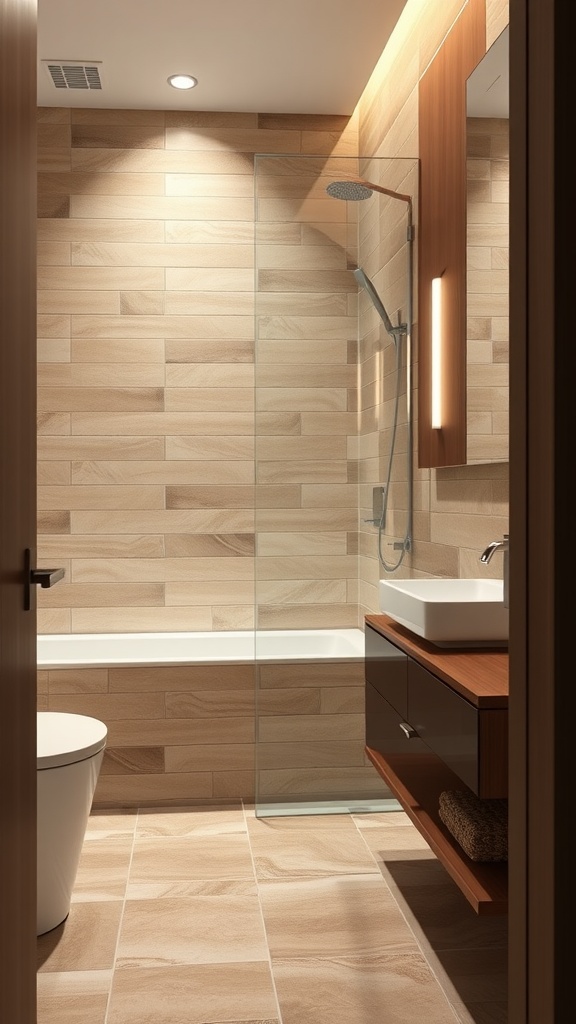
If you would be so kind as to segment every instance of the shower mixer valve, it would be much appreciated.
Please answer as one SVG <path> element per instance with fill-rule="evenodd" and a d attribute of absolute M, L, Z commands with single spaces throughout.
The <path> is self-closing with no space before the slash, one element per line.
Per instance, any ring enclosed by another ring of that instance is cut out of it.
<path fill-rule="evenodd" d="M 384 525 L 383 521 L 385 514 L 386 488 L 385 484 L 373 487 L 373 509 L 372 507 L 373 518 L 363 520 L 362 522 L 371 523 L 380 527 Z"/>

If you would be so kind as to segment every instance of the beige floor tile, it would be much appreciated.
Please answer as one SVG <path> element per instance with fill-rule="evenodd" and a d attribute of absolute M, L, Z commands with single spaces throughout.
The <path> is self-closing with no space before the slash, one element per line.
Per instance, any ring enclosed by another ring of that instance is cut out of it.
<path fill-rule="evenodd" d="M 144 1020 L 162 1024 L 201 1024 L 207 1022 L 255 1024 L 275 1024 L 277 1017 L 277 1007 L 268 963 L 245 963 L 193 965 L 142 969 L 126 969 L 115 974 L 107 1024 L 143 1024 Z"/>
<path fill-rule="evenodd" d="M 101 839 L 94 839 L 84 842 L 71 900 L 78 903 L 104 900 L 122 900 L 125 895 L 133 841 L 132 836 L 114 833 Z"/>
<path fill-rule="evenodd" d="M 216 807 L 200 807 L 193 809 L 189 807 L 156 809 L 144 809 L 139 812 L 136 830 L 137 837 L 174 836 L 182 836 L 219 835 L 225 833 L 246 832 L 246 825 L 241 803 Z"/>
<path fill-rule="evenodd" d="M 387 812 L 373 812 L 362 814 L 352 814 L 352 818 L 355 824 L 360 830 L 376 828 L 386 828 L 402 826 L 406 826 L 413 827 L 407 814 L 403 811 L 391 811 Z"/>
<path fill-rule="evenodd" d="M 507 1001 L 507 950 L 502 948 L 488 949 L 442 950 L 435 953 L 438 963 L 446 976 L 448 984 L 452 985 L 457 996 L 464 1004 Z"/>
<path fill-rule="evenodd" d="M 181 880 L 168 881 L 161 879 L 156 882 L 129 882 L 127 889 L 127 900 L 150 900 L 199 896 L 211 897 L 222 896 L 257 896 L 259 891 L 255 879 Z"/>
<path fill-rule="evenodd" d="M 179 895 L 186 895 L 185 885 L 192 883 L 192 892 L 197 881 L 214 880 L 255 880 L 249 843 L 246 834 L 230 834 L 210 836 L 148 838 L 136 838 L 130 871 L 130 898 L 134 887 L 144 896 L 148 886 L 154 891 L 161 885 L 176 883 L 179 887 Z"/>
<path fill-rule="evenodd" d="M 461 1024 L 507 1024 L 508 1020 L 508 1010 L 506 1001 L 500 1001 L 496 1002 L 472 1003 L 465 1007 L 455 1007 L 456 1013 Z"/>
<path fill-rule="evenodd" d="M 112 971 L 87 971 L 56 973 L 38 973 L 37 978 L 37 1024 L 84 1024 L 104 1024 L 105 1020 L 109 991 L 112 980 Z"/>
<path fill-rule="evenodd" d="M 265 835 L 250 834 L 257 878 L 261 880 L 268 878 L 289 877 L 318 877 L 351 873 L 374 873 L 374 860 L 364 844 L 362 838 L 356 833 L 317 830 L 305 832 L 269 832 Z"/>
<path fill-rule="evenodd" d="M 128 808 L 117 812 L 111 812 L 104 810 L 93 809 L 88 819 L 85 840 L 102 839 L 107 836 L 134 835 L 138 813 L 136 808 Z"/>
<path fill-rule="evenodd" d="M 38 960 L 38 970 L 42 972 L 83 971 L 107 970 L 113 966 L 115 949 L 123 904 L 119 901 L 103 901 L 105 902 L 72 903 L 69 916 L 61 925 L 42 936 L 37 940 Z"/>
<path fill-rule="evenodd" d="M 410 924 L 420 938 L 436 950 L 460 950 L 467 949 L 506 948 L 508 939 L 507 917 L 503 916 L 477 916 L 455 883 L 447 876 L 435 885 L 411 885 L 394 887 L 393 892 Z M 393 878 L 393 864 L 390 873 Z"/>
<path fill-rule="evenodd" d="M 397 950 L 419 952 L 416 941 L 380 874 L 337 876 L 319 879 L 262 882 L 259 887 L 269 948 L 272 958 L 351 956 L 359 957 L 380 955 Z"/>
<path fill-rule="evenodd" d="M 345 831 L 352 832 L 356 830 L 350 814 L 302 815 L 284 816 L 257 818 L 253 815 L 247 815 L 248 830 L 251 836 L 265 835 L 270 833 L 292 831 L 300 832 L 315 831 Z"/>
<path fill-rule="evenodd" d="M 390 827 L 384 826 L 362 829 L 362 836 L 371 851 L 377 856 L 384 852 L 395 851 L 425 851 L 431 849 L 418 831 L 412 824 Z"/>
<path fill-rule="evenodd" d="M 373 1024 L 377 1021 L 394 1024 L 456 1024 L 457 1019 L 423 957 L 418 954 L 400 954 L 391 956 L 366 958 L 340 957 L 277 961 L 272 966 L 279 1000 L 283 1024 Z"/>
<path fill-rule="evenodd" d="M 118 968 L 175 966 L 184 964 L 238 962 L 267 960 L 268 952 L 263 932 L 258 899 L 250 896 L 187 897 L 189 898 L 128 901 L 125 908 L 116 961 Z"/>

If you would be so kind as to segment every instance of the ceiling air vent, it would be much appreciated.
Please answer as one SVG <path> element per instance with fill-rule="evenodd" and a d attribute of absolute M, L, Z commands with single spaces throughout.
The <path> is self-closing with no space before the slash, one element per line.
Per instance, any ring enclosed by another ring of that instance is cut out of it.
<path fill-rule="evenodd" d="M 43 60 L 42 62 L 54 85 L 58 89 L 89 90 L 102 90 L 102 83 L 100 69 L 102 61 L 67 61 Z"/>

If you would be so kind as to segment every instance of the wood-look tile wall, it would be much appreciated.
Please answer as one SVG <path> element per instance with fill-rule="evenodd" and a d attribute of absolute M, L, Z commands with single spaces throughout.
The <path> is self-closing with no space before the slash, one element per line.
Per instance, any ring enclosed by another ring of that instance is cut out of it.
<path fill-rule="evenodd" d="M 468 117 L 467 123 L 467 462 L 481 462 L 486 459 L 507 461 L 509 449 L 508 409 L 509 379 L 509 124 L 508 119 Z"/>
<path fill-rule="evenodd" d="M 363 661 L 352 662 L 263 664 L 256 670 L 253 664 L 239 663 L 169 666 L 138 666 L 122 668 L 79 668 L 43 670 L 38 673 L 38 709 L 90 715 L 106 723 L 108 731 L 107 744 L 94 798 L 94 806 L 125 806 L 236 798 L 266 802 L 311 799 L 364 799 L 389 795 L 387 789 L 364 754 L 364 682 Z"/>
<path fill-rule="evenodd" d="M 412 551 L 397 571 L 395 576 L 454 576 L 459 577 L 502 576 L 502 560 L 494 558 L 488 567 L 480 564 L 479 555 L 488 542 L 501 537 L 508 529 L 508 464 L 504 462 L 473 465 L 437 470 L 413 470 L 414 541 Z M 463 0 L 421 2 L 408 0 L 394 32 L 374 71 L 358 105 L 359 125 L 359 151 L 365 155 L 392 157 L 418 157 L 418 82 L 464 5 Z M 364 614 L 378 611 L 377 581 L 383 573 L 377 558 L 375 530 L 360 528 L 360 623 Z M 368 417 L 363 417 L 359 442 L 361 461 L 359 472 L 372 482 L 376 455 L 381 459 L 387 450 L 387 440 L 382 430 L 373 431 Z M 508 23 L 508 0 L 486 0 L 486 50 Z M 418 310 L 415 302 L 413 414 L 415 439 L 417 435 L 418 339 Z M 374 379 L 373 348 L 363 342 L 359 355 L 361 369 Z M 403 502 L 391 490 L 391 533 L 401 524 Z M 369 488 L 361 501 L 365 511 L 369 507 Z M 373 388 L 382 387 L 385 378 L 379 373 Z M 382 472 L 382 461 L 376 472 Z"/>
<path fill-rule="evenodd" d="M 312 198 L 302 219 L 297 200 L 267 176 L 261 201 L 270 227 L 262 283 L 268 305 L 260 327 L 261 389 L 255 428 L 254 375 L 254 153 L 349 155 L 357 153 L 356 121 L 345 117 L 45 108 L 39 109 L 39 343 L 39 564 L 66 566 L 66 582 L 39 594 L 40 633 L 248 629 L 254 627 L 254 505 L 262 512 L 263 626 L 277 625 L 276 607 L 285 602 L 297 606 L 289 625 L 316 615 L 326 622 L 326 601 L 334 605 L 339 625 L 350 624 L 348 582 L 357 571 L 346 550 L 347 531 L 356 529 L 356 505 L 347 494 L 346 395 L 356 382 L 346 343 L 356 322 L 342 278 L 313 242 L 322 214 Z M 301 278 L 300 241 L 312 263 L 313 294 Z M 312 536 L 327 503 L 333 517 L 317 547 Z M 299 340 L 290 347 L 277 327 L 292 317 Z M 255 433 L 261 440 L 261 466 L 255 478 Z M 313 365 L 302 368 L 302 338 Z M 327 331 L 338 339 L 328 359 Z M 277 530 L 293 535 L 276 545 Z M 293 540 L 308 516 L 305 536 Z M 279 360 L 271 354 L 275 345 L 284 350 Z"/>
<path fill-rule="evenodd" d="M 349 222 L 348 204 L 326 195 L 329 182 L 359 173 L 357 157 L 306 158 L 258 156 L 255 169 L 256 207 L 256 476 L 258 488 L 278 491 L 281 500 L 256 509 L 256 599 L 259 628 L 328 628 L 357 626 L 357 547 L 358 489 L 355 456 L 349 441 L 357 432 L 357 285 L 349 267 L 356 265 L 357 225 Z"/>

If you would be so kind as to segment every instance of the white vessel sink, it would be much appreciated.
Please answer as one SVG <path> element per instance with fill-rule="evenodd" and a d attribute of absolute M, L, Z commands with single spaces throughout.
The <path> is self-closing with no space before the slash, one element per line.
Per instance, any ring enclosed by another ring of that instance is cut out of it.
<path fill-rule="evenodd" d="M 411 580 L 379 580 L 380 611 L 433 644 L 446 647 L 479 646 L 508 646 L 508 610 L 503 603 L 503 581 L 491 579 L 454 579 L 438 578 Z"/>

